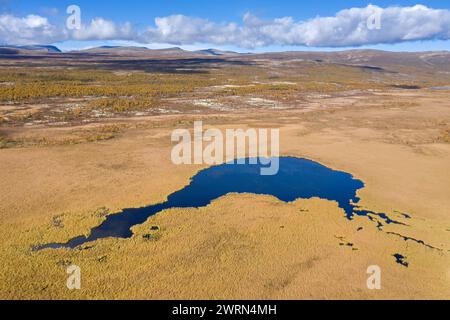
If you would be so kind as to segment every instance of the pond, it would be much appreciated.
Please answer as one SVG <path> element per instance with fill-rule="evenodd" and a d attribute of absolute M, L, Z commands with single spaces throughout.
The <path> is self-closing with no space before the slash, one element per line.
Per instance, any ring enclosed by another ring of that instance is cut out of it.
<path fill-rule="evenodd" d="M 364 187 L 364 183 L 348 173 L 334 170 L 313 161 L 301 158 L 283 157 L 275 160 L 279 161 L 279 171 L 277 175 L 265 176 L 260 174 L 263 165 L 257 159 L 246 159 L 245 164 L 226 164 L 214 166 L 201 171 L 192 178 L 190 184 L 182 189 L 168 196 L 167 201 L 162 203 L 140 208 L 125 209 L 119 213 L 108 216 L 102 224 L 91 230 L 90 236 L 79 236 L 64 244 L 49 244 L 38 247 L 37 250 L 52 248 L 74 248 L 86 243 L 105 238 L 129 238 L 133 235 L 131 228 L 136 225 L 142 224 L 150 217 L 162 211 L 173 208 L 198 208 L 207 206 L 213 201 L 230 193 L 246 193 L 272 196 L 284 202 L 290 202 L 300 199 L 320 198 L 336 202 L 345 213 L 346 217 L 350 220 L 356 215 L 365 216 L 374 221 L 373 215 L 378 216 L 377 222 L 379 227 L 383 225 L 380 220 L 387 224 L 399 222 L 391 220 L 387 215 L 359 209 L 357 191 Z"/>

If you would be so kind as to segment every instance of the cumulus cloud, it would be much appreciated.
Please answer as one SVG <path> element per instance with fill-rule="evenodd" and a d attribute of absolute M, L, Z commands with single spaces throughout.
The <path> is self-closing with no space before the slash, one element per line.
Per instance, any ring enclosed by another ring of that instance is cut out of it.
<path fill-rule="evenodd" d="M 95 18 L 87 25 L 82 24 L 80 29 L 76 29 L 71 32 L 70 38 L 74 40 L 131 40 L 135 37 L 132 27 L 130 23 L 126 23 L 120 26 L 116 25 L 114 22 L 100 18 Z"/>
<path fill-rule="evenodd" d="M 47 18 L 37 15 L 29 15 L 25 17 L 18 17 L 8 14 L 0 15 L 0 44 L 26 45 L 31 44 L 46 44 L 58 42 L 66 40 L 133 40 L 136 36 L 130 23 L 119 25 L 111 21 L 100 18 L 96 18 L 92 20 L 87 24 L 81 24 L 81 29 L 69 30 L 64 26 L 58 26 L 51 24 Z"/>
<path fill-rule="evenodd" d="M 383 8 L 372 5 L 362 8 L 354 8 L 343 10 L 331 17 L 319 17 L 305 21 L 295 21 L 291 16 L 272 20 L 262 20 L 250 14 L 245 15 L 241 24 L 229 23 L 215 23 L 205 19 L 176 15 L 156 19 L 154 28 L 149 28 L 140 38 L 149 42 L 163 42 L 177 44 L 210 43 L 219 45 L 226 44 L 235 45 L 246 48 L 252 48 L 271 45 L 295 45 L 321 47 L 339 47 L 369 45 L 384 43 L 395 43 L 407 41 L 439 39 L 444 40 L 450 39 L 450 11 L 429 8 L 422 5 L 418 5 L 411 7 L 393 7 Z M 380 29 L 368 26 L 374 17 L 379 17 Z"/>
<path fill-rule="evenodd" d="M 240 41 L 242 36 L 242 30 L 236 23 L 222 24 L 218 24 L 205 19 L 198 18 L 181 15 L 172 15 L 172 16 L 156 18 L 155 20 L 156 28 L 149 28 L 142 34 L 137 39 L 143 42 L 154 42 L 178 44 L 208 43 L 217 44 L 230 44 Z"/>
<path fill-rule="evenodd" d="M 304 21 L 297 21 L 290 16 L 271 20 L 263 20 L 251 14 L 246 14 L 240 23 L 230 22 L 216 22 L 206 19 L 181 15 L 174 15 L 156 18 L 154 26 L 146 28 L 143 32 L 136 32 L 129 23 L 119 25 L 111 21 L 100 18 L 94 19 L 77 30 L 67 30 L 65 26 L 57 27 L 51 24 L 47 18 L 35 15 L 30 15 L 22 18 L 10 15 L 0 15 L 0 42 L 12 44 L 51 43 L 66 40 L 127 40 L 146 44 L 165 43 L 179 45 L 205 44 L 238 46 L 244 48 L 253 48 L 274 45 L 280 45 L 322 47 L 347 47 L 422 40 L 450 40 L 450 10 L 436 9 L 421 5 L 406 7 L 390 7 L 386 8 L 370 5 L 364 8 L 354 8 L 343 10 L 330 17 L 318 17 Z M 369 28 L 367 22 L 373 20 L 374 16 L 379 18 L 380 28 Z"/>
<path fill-rule="evenodd" d="M 0 42 L 6 44 L 22 44 L 51 42 L 57 37 L 58 33 L 56 28 L 49 23 L 48 19 L 37 15 L 30 15 L 21 18 L 8 14 L 0 15 Z"/>

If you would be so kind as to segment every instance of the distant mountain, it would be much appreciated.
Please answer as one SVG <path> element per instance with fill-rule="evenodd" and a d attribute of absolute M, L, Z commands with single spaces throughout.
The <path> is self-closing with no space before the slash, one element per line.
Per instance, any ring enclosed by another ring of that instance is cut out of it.
<path fill-rule="evenodd" d="M 147 48 L 143 47 L 138 47 L 128 46 L 130 47 L 122 46 L 99 46 L 101 47 L 88 48 L 90 49 L 76 50 L 72 51 L 72 52 L 76 52 L 97 53 L 109 54 L 113 53 L 118 54 L 123 53 L 144 52 L 148 50 Z"/>
<path fill-rule="evenodd" d="M 189 52 L 177 47 L 162 49 L 150 49 L 145 47 L 125 46 L 103 46 L 83 50 L 73 51 L 71 52 L 76 52 L 107 55 L 134 56 L 146 57 L 155 56 L 155 57 L 162 56 L 174 56 L 187 55 L 192 54 Z"/>
<path fill-rule="evenodd" d="M 207 50 L 202 50 L 194 51 L 194 53 L 195 53 L 212 56 L 216 56 L 233 55 L 240 55 L 239 53 L 231 51 L 224 51 L 216 49 L 205 49 Z"/>
<path fill-rule="evenodd" d="M 210 49 L 194 51 L 190 51 L 184 50 L 178 47 L 167 48 L 161 49 L 149 49 L 145 47 L 135 47 L 131 46 L 127 47 L 123 46 L 103 46 L 99 47 L 82 50 L 75 52 L 80 52 L 98 54 L 103 54 L 108 55 L 112 54 L 117 55 L 144 56 L 190 56 L 188 57 L 197 56 L 236 56 L 241 54 L 235 52 L 229 51 L 225 51 L 214 49 Z"/>
<path fill-rule="evenodd" d="M 63 53 L 57 47 L 48 45 L 16 46 L 0 46 L 0 55 L 50 55 L 60 54 L 72 59 L 71 55 L 81 54 L 90 55 L 101 55 L 113 57 L 132 57 L 143 59 L 160 58 L 199 59 L 215 58 L 228 59 L 239 59 L 243 61 L 251 61 L 256 59 L 286 61 L 309 61 L 315 63 L 328 63 L 358 67 L 371 72 L 392 72 L 401 73 L 408 70 L 422 70 L 441 73 L 450 74 L 450 52 L 446 51 L 420 52 L 393 52 L 377 50 L 348 50 L 328 52 L 302 51 L 275 52 L 252 54 L 244 54 L 231 51 L 224 51 L 216 49 L 209 49 L 194 51 L 187 51 L 177 47 L 161 49 L 150 49 L 145 47 L 129 46 L 105 46 Z"/>
<path fill-rule="evenodd" d="M 329 63 L 352 65 L 363 67 L 374 70 L 382 68 L 388 69 L 394 66 L 403 66 L 413 68 L 417 68 L 434 69 L 440 71 L 450 71 L 450 52 L 446 51 L 424 52 L 393 52 L 377 50 L 348 50 L 346 51 L 324 52 L 290 52 L 268 53 L 256 54 L 251 56 L 263 59 L 294 60 L 304 60 Z"/>
<path fill-rule="evenodd" d="M 40 45 L 18 46 L 9 46 L 11 45 L 1 46 L 0 44 L 0 54 L 16 54 L 37 53 L 61 53 L 62 51 L 58 48 L 56 46 L 46 45 Z"/>

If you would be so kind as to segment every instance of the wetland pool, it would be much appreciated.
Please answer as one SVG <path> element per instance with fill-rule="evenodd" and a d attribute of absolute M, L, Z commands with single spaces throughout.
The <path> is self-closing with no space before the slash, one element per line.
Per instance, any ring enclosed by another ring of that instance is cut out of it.
<path fill-rule="evenodd" d="M 259 174 L 264 165 L 256 159 L 246 159 L 245 164 L 237 164 L 231 163 L 214 166 L 201 171 L 192 178 L 189 185 L 168 196 L 167 201 L 145 207 L 125 209 L 118 213 L 107 216 L 105 221 L 100 225 L 92 229 L 89 236 L 79 236 L 66 243 L 55 243 L 38 246 L 35 250 L 66 248 L 75 248 L 86 243 L 110 237 L 121 238 L 129 238 L 133 236 L 131 228 L 136 225 L 143 224 L 150 217 L 165 210 L 175 208 L 198 208 L 207 206 L 213 201 L 230 193 L 245 193 L 272 196 L 287 203 L 300 199 L 319 198 L 336 202 L 345 213 L 347 219 L 352 220 L 355 215 L 366 216 L 373 221 L 375 215 L 379 227 L 383 225 L 380 220 L 387 224 L 397 223 L 384 214 L 363 210 L 357 205 L 360 200 L 357 196 L 357 192 L 365 186 L 363 182 L 355 178 L 349 173 L 334 170 L 311 160 L 292 157 L 281 157 L 276 159 L 279 163 L 279 173 L 270 177 Z"/>

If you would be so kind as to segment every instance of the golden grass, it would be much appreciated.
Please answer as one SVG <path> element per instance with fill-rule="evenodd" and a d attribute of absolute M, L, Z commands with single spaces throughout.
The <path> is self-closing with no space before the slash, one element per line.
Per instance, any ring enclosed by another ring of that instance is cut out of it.
<path fill-rule="evenodd" d="M 187 92 L 191 92 L 197 88 L 215 84 L 209 77 L 200 75 L 192 75 L 132 73 L 128 75 L 119 75 L 113 72 L 89 70 L 67 70 L 62 71 L 48 69 L 28 70 L 25 67 L 25 71 L 3 70 L 0 74 L 0 82 L 10 82 L 14 84 L 10 86 L 0 86 L 0 101 L 10 101 L 17 102 L 43 98 L 56 97 L 112 97 L 116 98 L 137 96 L 151 98 L 174 96 Z"/>
<path fill-rule="evenodd" d="M 204 208 L 166 211 L 135 227 L 133 239 L 107 239 L 72 250 L 31 251 L 33 246 L 53 242 L 64 242 L 97 226 L 109 215 L 130 207 L 139 207 L 164 201 L 168 195 L 183 187 L 200 167 L 172 166 L 170 159 L 170 133 L 175 128 L 190 128 L 195 118 L 183 115 L 172 118 L 150 119 L 122 124 L 94 124 L 78 127 L 20 127 L 21 122 L 52 116 L 57 121 L 74 121 L 77 125 L 95 110 L 123 114 L 128 112 L 152 109 L 167 97 L 188 101 L 202 96 L 226 97 L 246 96 L 291 99 L 312 93 L 332 93 L 350 90 L 393 89 L 392 85 L 424 85 L 442 80 L 417 74 L 417 82 L 399 80 L 394 73 L 370 72 L 352 67 L 310 62 L 290 62 L 274 68 L 263 64 L 251 66 L 224 66 L 212 68 L 203 74 L 189 74 L 138 72 L 118 73 L 88 69 L 0 68 L 0 81 L 13 84 L 0 87 L 0 101 L 15 102 L 19 107 L 39 100 L 55 109 L 20 113 L 7 117 L 19 122 L 0 135 L 0 148 L 22 147 L 0 152 L 2 199 L 0 203 L 0 299 L 82 299 L 123 298 L 127 299 L 202 298 L 274 298 L 441 298 L 449 295 L 448 276 L 449 255 L 446 250 L 437 252 L 379 231 L 367 218 L 359 217 L 350 223 L 335 203 L 315 199 L 284 203 L 273 198 L 253 195 L 229 195 Z M 231 126 L 277 127 L 282 129 L 282 154 L 314 159 L 334 168 L 346 171 L 368 183 L 361 192 L 362 206 L 392 214 L 393 209 L 412 214 L 407 226 L 389 225 L 386 229 L 422 239 L 445 250 L 449 249 L 448 233 L 449 219 L 442 208 L 448 208 L 448 145 L 430 143 L 441 134 L 440 142 L 450 142 L 450 130 L 436 127 L 437 121 L 448 118 L 448 96 L 422 93 L 418 95 L 389 99 L 380 95 L 324 99 L 325 110 L 312 106 L 311 113 L 299 110 L 238 113 L 207 120 L 221 129 Z M 383 269 L 383 291 L 366 291 L 367 265 L 380 264 Z M 69 292 L 65 286 L 66 268 L 70 263 L 82 267 L 82 291 Z M 407 270 L 397 264 L 391 255 L 398 252 L 407 256 L 410 266 Z M 215 91 L 210 88 L 224 85 L 245 85 Z M 340 239 L 357 247 L 358 251 L 339 245 Z M 427 154 L 417 152 L 418 144 Z M 74 107 L 71 98 L 78 98 Z"/>
<path fill-rule="evenodd" d="M 140 97 L 138 98 L 103 98 L 89 101 L 87 105 L 87 109 L 108 111 L 116 113 L 126 112 L 131 111 L 137 111 L 148 110 L 153 108 L 157 106 L 160 100 L 156 98 Z"/>
<path fill-rule="evenodd" d="M 5 137 L 1 136 L 0 137 L 0 149 L 2 149 L 7 148 L 8 144 L 8 142 Z"/>
<path fill-rule="evenodd" d="M 112 132 L 119 138 L 97 145 L 84 143 L 0 152 L 3 175 L 0 184 L 4 191 L 0 207 L 2 231 L 0 235 L 0 297 L 10 299 L 178 299 L 239 298 L 258 299 L 343 298 L 356 299 L 443 298 L 449 295 L 447 270 L 450 244 L 448 234 L 449 220 L 442 208 L 447 208 L 449 203 L 447 192 L 449 145 L 429 143 L 423 146 L 430 152 L 425 156 L 402 144 L 385 143 L 384 138 L 400 127 L 409 129 L 403 133 L 414 140 L 417 133 L 433 137 L 436 120 L 448 119 L 448 97 L 418 93 L 417 96 L 391 99 L 392 104 L 409 100 L 419 103 L 422 109 L 389 110 L 380 95 L 373 104 L 373 96 L 325 99 L 334 112 L 277 111 L 223 115 L 213 124 L 224 131 L 229 125 L 263 127 L 281 127 L 282 154 L 314 159 L 330 167 L 349 172 L 366 182 L 367 186 L 358 194 L 365 208 L 388 213 L 409 226 L 389 225 L 386 230 L 421 239 L 445 251 L 435 251 L 380 231 L 364 216 L 349 222 L 335 203 L 316 199 L 285 203 L 270 197 L 251 195 L 229 195 L 202 209 L 176 209 L 160 213 L 133 229 L 135 236 L 130 239 L 106 239 L 71 250 L 31 251 L 32 246 L 54 242 L 64 242 L 99 225 L 107 215 L 119 212 L 122 208 L 140 207 L 164 201 L 168 195 L 185 186 L 200 167 L 172 166 L 170 160 L 170 133 L 174 128 L 191 127 L 191 117 L 182 115 L 171 118 L 147 119 L 135 130 L 107 125 L 79 129 L 53 129 L 53 133 L 70 131 L 75 137 L 99 135 Z M 381 265 L 383 272 L 383 291 L 367 291 L 367 267 L 373 264 Z M 79 265 L 82 270 L 82 291 L 71 292 L 65 287 L 67 265 Z M 410 266 L 405 268 L 395 263 L 394 253 L 405 255 Z M 393 213 L 394 209 L 411 214 L 412 220 Z M 340 242 L 354 244 L 355 251 Z M 46 128 L 38 132 L 42 134 L 51 130 Z"/>
<path fill-rule="evenodd" d="M 0 86 L 0 101 L 23 102 L 55 97 L 68 98 L 102 97 L 121 100 L 118 102 L 102 102 L 105 104 L 118 106 L 126 104 L 123 97 L 132 97 L 136 99 L 152 99 L 172 97 L 194 92 L 198 89 L 218 85 L 241 85 L 247 87 L 235 88 L 226 88 L 216 94 L 223 95 L 235 95 L 258 94 L 270 96 L 277 98 L 294 93 L 303 92 L 332 92 L 356 89 L 392 88 L 392 86 L 421 86 L 430 80 L 404 83 L 395 78 L 395 74 L 375 72 L 371 73 L 354 67 L 336 65 L 324 63 L 299 62 L 280 66 L 279 71 L 280 75 L 274 76 L 264 65 L 244 66 L 225 66 L 215 69 L 210 69 L 206 74 L 185 74 L 167 73 L 163 74 L 139 72 L 121 73 L 78 68 L 62 70 L 46 68 L 8 68 L 4 67 L 0 69 L 0 82 L 13 84 L 6 86 Z M 274 81 L 296 83 L 296 85 L 282 84 L 273 84 Z M 133 102 L 131 108 L 142 107 Z M 435 83 L 440 83 L 440 79 L 436 79 Z M 122 106 L 117 108 L 122 111 Z"/>
<path fill-rule="evenodd" d="M 71 130 L 64 134 L 56 134 L 54 133 L 43 136 L 37 134 L 29 136 L 0 136 L 0 149 L 13 148 L 36 147 L 61 146 L 62 145 L 73 145 L 87 143 L 101 142 L 113 139 L 119 136 L 125 129 L 128 125 L 113 124 L 109 125 L 102 125 L 91 128 L 84 128 Z"/>
<path fill-rule="evenodd" d="M 450 129 L 448 129 L 444 131 L 442 136 L 441 139 L 443 142 L 450 143 Z"/>

